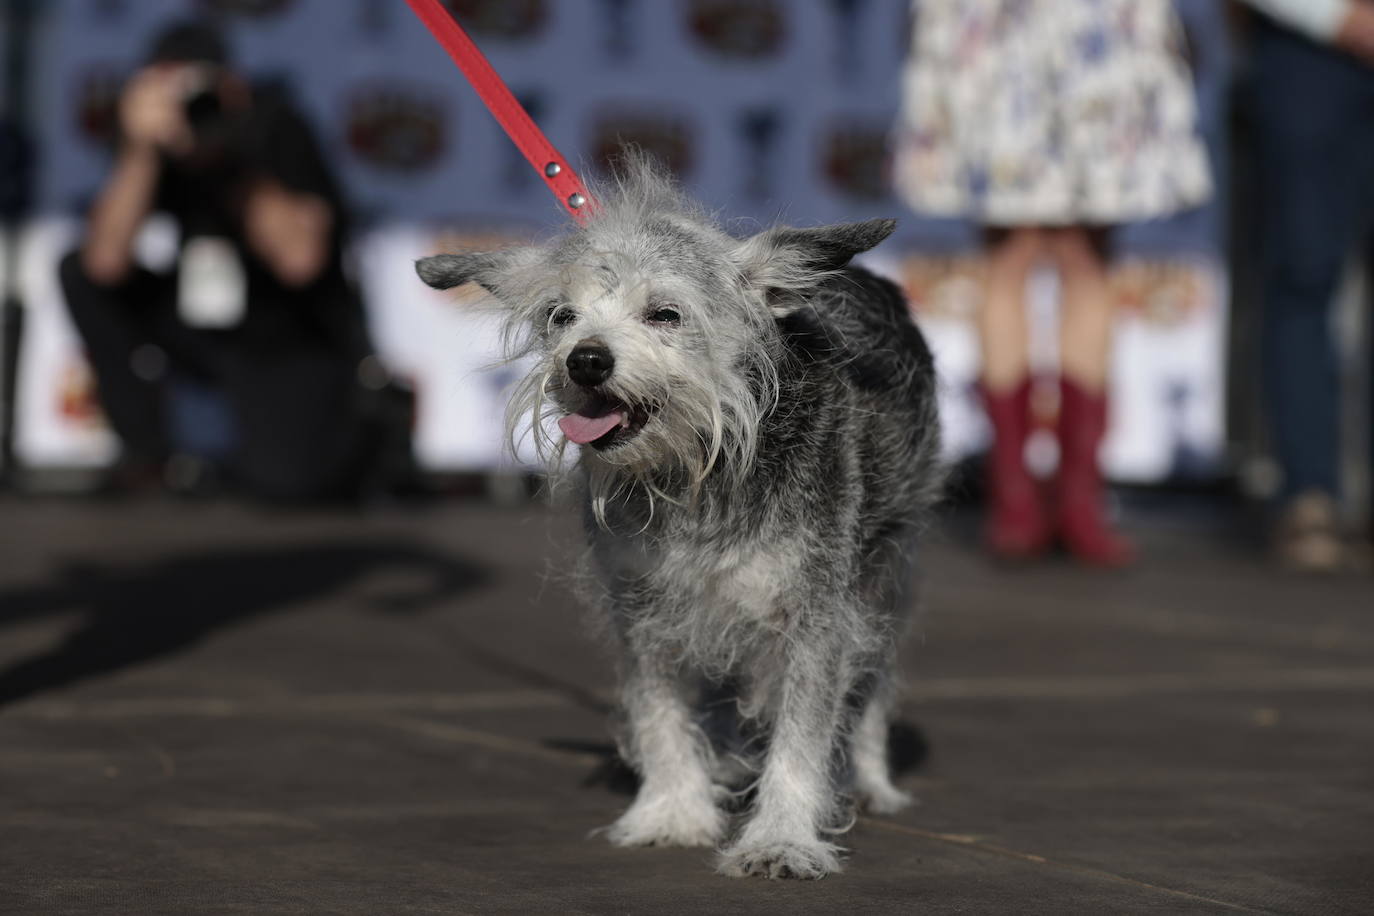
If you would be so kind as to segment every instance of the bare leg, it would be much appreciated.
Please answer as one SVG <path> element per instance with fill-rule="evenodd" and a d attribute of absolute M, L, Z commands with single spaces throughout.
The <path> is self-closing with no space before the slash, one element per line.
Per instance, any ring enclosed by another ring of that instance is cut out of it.
<path fill-rule="evenodd" d="M 840 869 L 837 846 L 819 838 L 820 829 L 831 822 L 836 803 L 831 764 L 843 708 L 843 684 L 848 683 L 842 651 L 834 641 L 815 636 L 791 641 L 768 752 L 759 784 L 753 813 L 734 844 L 722 853 L 719 870 L 727 875 L 744 876 L 819 878 Z"/>
<path fill-rule="evenodd" d="M 1113 531 L 1105 511 L 1098 450 L 1107 428 L 1108 412 L 1106 390 L 1114 314 L 1101 245 L 1102 235 L 1083 228 L 1066 228 L 1050 233 L 1050 250 L 1060 272 L 1062 289 L 1061 349 L 1061 397 L 1059 421 L 1060 458 L 1057 493 L 1057 531 L 1062 542 L 1079 560 L 1106 568 L 1130 565 L 1136 555 L 1132 545 Z"/>
<path fill-rule="evenodd" d="M 1061 288 L 1060 359 L 1062 374 L 1089 392 L 1101 392 L 1106 383 L 1114 315 L 1100 233 L 1080 226 L 1047 230 L 1048 248 L 1059 273 Z"/>
<path fill-rule="evenodd" d="M 987 462 L 988 519 L 985 532 L 986 543 L 995 556 L 1021 561 L 1041 554 L 1050 544 L 1052 532 L 1047 523 L 1037 484 L 1024 465 L 1025 444 L 1031 429 L 1031 389 L 1025 292 L 1029 275 L 1042 253 L 1045 240 L 1041 229 L 1023 228 L 989 230 L 987 250 L 989 267 L 987 293 L 978 321 L 983 358 L 982 398 L 994 436 Z"/>
<path fill-rule="evenodd" d="M 1041 255 L 1044 241 L 1040 229 L 1024 227 L 989 231 L 987 248 L 988 270 L 985 298 L 977 319 L 983 362 L 983 382 L 991 391 L 1004 392 L 1013 388 L 1027 376 L 1029 369 L 1028 346 L 1028 324 L 1025 301 L 1025 290 L 1030 272 Z"/>
<path fill-rule="evenodd" d="M 716 806 L 711 777 L 711 750 L 695 723 L 680 680 L 673 672 L 649 659 L 636 659 L 621 692 L 629 726 L 627 753 L 643 781 L 634 802 L 608 831 L 609 840 L 617 845 L 713 846 L 724 836 L 728 816 Z"/>

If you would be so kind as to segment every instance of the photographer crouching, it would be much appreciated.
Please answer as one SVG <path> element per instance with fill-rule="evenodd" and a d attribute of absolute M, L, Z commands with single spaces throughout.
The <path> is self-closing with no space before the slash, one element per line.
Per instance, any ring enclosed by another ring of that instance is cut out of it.
<path fill-rule="evenodd" d="M 220 469 L 233 483 L 263 498 L 305 500 L 345 498 L 393 486 L 410 473 L 409 428 L 414 399 L 386 376 L 370 345 L 360 297 L 344 271 L 345 211 L 341 194 L 307 122 L 280 89 L 253 86 L 230 68 L 224 40 L 212 27 L 194 22 L 172 26 L 154 41 L 147 64 L 130 79 L 119 100 L 119 141 L 114 168 L 90 212 L 82 245 L 61 263 L 61 286 L 97 377 L 101 402 L 125 449 L 111 481 L 119 489 L 163 479 L 168 463 L 180 450 L 171 416 L 178 385 L 213 392 L 228 406 L 232 442 Z M 154 211 L 168 213 L 180 230 L 176 270 L 159 275 L 135 263 L 134 239 Z"/>

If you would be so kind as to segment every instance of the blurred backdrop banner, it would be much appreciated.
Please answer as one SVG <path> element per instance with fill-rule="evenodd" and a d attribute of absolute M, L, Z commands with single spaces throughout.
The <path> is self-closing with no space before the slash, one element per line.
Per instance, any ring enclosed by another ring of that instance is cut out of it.
<path fill-rule="evenodd" d="M 391 0 L 51 0 L 39 4 L 28 85 L 37 157 L 36 207 L 22 235 L 20 278 L 28 319 L 20 365 L 17 458 L 31 467 L 97 465 L 117 454 L 57 288 L 56 263 L 76 241 L 82 215 L 109 170 L 118 90 L 145 54 L 148 39 L 171 19 L 204 14 L 224 23 L 236 62 L 255 80 L 282 82 L 311 118 L 355 209 L 353 259 L 379 349 L 394 371 L 414 384 L 418 393 L 417 456 L 431 470 L 475 470 L 502 464 L 504 389 L 517 372 L 500 366 L 496 327 L 415 281 L 411 264 L 423 254 L 526 237 L 562 225 L 567 217 L 407 6 Z M 906 0 L 450 0 L 449 6 L 558 148 L 586 175 L 596 176 L 624 143 L 637 143 L 667 163 L 698 198 L 727 217 L 732 231 L 745 234 L 776 220 L 805 224 L 898 215 L 902 228 L 868 263 L 904 283 L 937 352 L 943 383 L 947 447 L 954 458 L 982 449 L 987 435 L 972 392 L 978 363 L 970 319 L 982 275 L 969 226 L 905 214 L 889 188 L 889 145 L 912 16 Z M 1225 280 L 1221 250 L 1222 200 L 1177 218 L 1123 229 L 1115 285 L 1121 307 L 1112 428 L 1103 454 L 1112 477 L 1137 482 L 1216 474 L 1223 447 Z M 1220 172 L 1228 50 L 1221 6 L 1208 0 L 1178 0 L 1188 31 L 1204 129 Z M 155 265 L 176 250 L 167 226 L 151 222 L 141 245 L 141 259 Z M 1037 279 L 1036 326 L 1053 323 L 1053 277 Z M 1036 359 L 1053 364 L 1052 333 Z"/>

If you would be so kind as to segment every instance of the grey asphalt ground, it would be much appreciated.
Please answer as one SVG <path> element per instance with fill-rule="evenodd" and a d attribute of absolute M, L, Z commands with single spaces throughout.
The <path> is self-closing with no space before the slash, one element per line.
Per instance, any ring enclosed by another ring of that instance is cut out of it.
<path fill-rule="evenodd" d="M 1128 575 L 1085 574 L 1058 563 L 1013 572 L 988 566 L 958 535 L 937 533 L 925 550 L 924 616 L 903 657 L 910 684 L 899 738 L 902 781 L 923 803 L 893 819 L 862 818 L 847 840 L 846 872 L 812 883 L 731 880 L 713 875 L 705 850 L 617 850 L 590 832 L 612 821 L 629 797 L 610 755 L 606 708 L 614 676 L 559 573 L 578 536 L 569 514 L 539 506 L 505 509 L 460 502 L 365 512 L 283 512 L 223 503 L 25 501 L 0 499 L 0 914 L 123 913 L 787 914 L 1374 913 L 1374 578 L 1311 580 L 1284 576 L 1245 551 L 1183 528 L 1144 530 L 1148 564 Z"/>

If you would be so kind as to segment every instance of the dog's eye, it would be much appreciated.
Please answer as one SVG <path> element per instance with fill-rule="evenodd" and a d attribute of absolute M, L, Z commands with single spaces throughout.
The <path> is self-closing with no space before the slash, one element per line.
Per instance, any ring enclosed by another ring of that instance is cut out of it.
<path fill-rule="evenodd" d="M 575 320 L 576 314 L 569 306 L 556 304 L 549 306 L 546 314 L 548 323 L 552 325 L 561 327 L 569 324 Z"/>
<path fill-rule="evenodd" d="M 656 308 L 650 312 L 647 319 L 651 324 L 664 325 L 678 325 L 681 321 L 681 317 L 679 312 L 676 308 L 669 306 L 662 306 Z"/>

